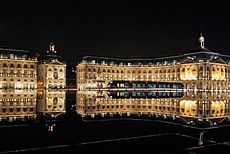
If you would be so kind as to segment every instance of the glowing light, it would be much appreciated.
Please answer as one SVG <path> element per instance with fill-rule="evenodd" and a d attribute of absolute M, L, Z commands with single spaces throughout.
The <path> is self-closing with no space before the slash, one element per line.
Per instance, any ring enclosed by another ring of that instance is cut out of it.
<path fill-rule="evenodd" d="M 16 89 L 21 89 L 22 87 L 22 83 L 17 82 L 16 85 Z"/>
<path fill-rule="evenodd" d="M 181 71 L 180 74 L 180 78 L 183 80 L 196 80 L 197 78 L 197 71 L 195 67 L 196 66 L 189 66 L 191 67 L 183 68 L 185 69 Z"/>
<path fill-rule="evenodd" d="M 181 111 L 183 109 L 184 110 L 184 114 L 187 115 L 192 116 L 193 115 L 194 116 L 195 115 L 196 107 L 196 102 L 198 101 L 186 100 L 182 100 L 180 101 L 180 105 Z"/>

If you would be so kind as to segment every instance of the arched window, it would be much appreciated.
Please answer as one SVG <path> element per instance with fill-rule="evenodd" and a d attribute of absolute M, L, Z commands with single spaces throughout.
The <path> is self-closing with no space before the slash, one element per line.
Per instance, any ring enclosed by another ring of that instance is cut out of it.
<path fill-rule="evenodd" d="M 55 72 L 53 74 L 54 79 L 58 79 L 58 74 L 59 73 Z"/>
<path fill-rule="evenodd" d="M 185 72 L 185 68 L 184 69 L 183 67 L 182 72 Z"/>
<path fill-rule="evenodd" d="M 57 108 L 58 106 L 58 98 L 54 97 L 56 98 L 53 98 L 53 108 Z"/>
<path fill-rule="evenodd" d="M 221 72 L 224 72 L 223 68 L 221 68 Z"/>
<path fill-rule="evenodd" d="M 14 64 L 10 64 L 10 67 L 13 68 L 14 68 Z"/>
<path fill-rule="evenodd" d="M 200 66 L 200 71 L 203 71 L 203 66 Z"/>
<path fill-rule="evenodd" d="M 21 64 L 18 64 L 17 67 L 20 68 L 21 68 Z"/>
<path fill-rule="evenodd" d="M 180 72 L 180 68 L 178 66 L 177 71 L 178 72 Z"/>
<path fill-rule="evenodd" d="M 24 64 L 24 68 L 27 68 L 27 64 Z"/>
<path fill-rule="evenodd" d="M 7 64 L 5 63 L 4 62 L 3 67 L 7 67 Z"/>
<path fill-rule="evenodd" d="M 34 65 L 31 65 L 30 68 L 34 69 Z"/>

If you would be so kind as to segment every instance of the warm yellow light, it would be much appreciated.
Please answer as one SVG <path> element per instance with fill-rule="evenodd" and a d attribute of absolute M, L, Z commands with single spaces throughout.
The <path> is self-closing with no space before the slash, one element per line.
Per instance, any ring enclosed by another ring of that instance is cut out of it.
<path fill-rule="evenodd" d="M 211 109 L 213 112 L 213 114 L 217 114 L 220 115 L 225 113 L 223 112 L 225 108 L 225 106 L 224 101 L 213 101 L 211 102 L 212 106 L 211 104 Z"/>
<path fill-rule="evenodd" d="M 180 76 L 181 80 L 196 80 L 197 78 L 197 71 L 195 67 L 196 66 L 192 66 L 188 68 L 184 68 L 184 69 L 185 70 L 180 72 Z"/>
<path fill-rule="evenodd" d="M 17 84 L 16 82 L 16 88 L 18 89 L 22 88 L 22 84 L 18 82 Z"/>
<path fill-rule="evenodd" d="M 191 115 L 195 115 L 195 112 L 194 112 L 196 109 L 196 102 L 198 101 L 186 100 L 181 100 L 180 103 L 180 108 L 183 109 L 184 109 L 184 113 L 180 113 L 182 114 Z"/>

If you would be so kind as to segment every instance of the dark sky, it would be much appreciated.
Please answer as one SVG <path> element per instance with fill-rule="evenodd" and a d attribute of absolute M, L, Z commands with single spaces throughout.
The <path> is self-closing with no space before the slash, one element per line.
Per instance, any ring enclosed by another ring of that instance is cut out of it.
<path fill-rule="evenodd" d="M 0 5 L 0 47 L 23 49 L 28 49 L 33 52 L 45 53 L 47 49 L 49 42 L 54 42 L 56 45 L 56 49 L 68 64 L 77 64 L 83 55 L 95 55 L 115 57 L 156 57 L 187 52 L 197 48 L 197 41 L 200 31 L 204 34 L 206 47 L 210 49 L 225 54 L 230 54 L 230 9 L 224 4 L 219 2 L 218 4 L 213 3 L 209 4 L 197 2 L 190 3 L 187 1 L 183 3 L 171 3 L 167 1 L 161 1 L 161 3 L 145 0 L 147 1 L 132 2 L 116 1 L 112 2 L 106 1 L 101 1 L 89 2 L 85 1 L 65 2 L 28 2 L 5 2 Z"/>

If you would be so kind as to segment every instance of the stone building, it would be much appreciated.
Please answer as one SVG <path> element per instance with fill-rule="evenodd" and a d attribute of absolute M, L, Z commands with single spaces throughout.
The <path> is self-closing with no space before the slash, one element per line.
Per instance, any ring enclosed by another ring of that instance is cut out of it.
<path fill-rule="evenodd" d="M 37 87 L 37 58 L 30 56 L 29 51 L 23 50 L 10 49 L 6 49 L 0 48 L 0 120 L 6 119 L 10 121 L 17 119 L 21 119 L 32 118 L 36 117 L 36 94 L 35 90 Z"/>
<path fill-rule="evenodd" d="M 62 114 L 65 113 L 66 109 L 65 105 L 66 97 L 66 91 L 64 90 L 38 90 L 37 99 L 37 112 L 40 113 L 48 115 L 48 116 L 57 117 L 57 116 Z"/>
<path fill-rule="evenodd" d="M 58 55 L 56 49 L 55 51 L 55 46 L 52 42 L 49 46 L 49 50 L 47 52 L 46 56 L 39 62 L 38 67 L 38 88 L 45 89 L 62 89 L 66 87 L 66 65 L 65 63 L 60 61 L 61 57 Z"/>
<path fill-rule="evenodd" d="M 230 113 L 229 91 L 230 89 L 229 83 L 230 75 L 230 56 L 217 53 L 207 49 L 204 44 L 204 37 L 201 35 L 198 40 L 199 42 L 199 48 L 191 52 L 185 54 L 165 57 L 132 59 L 112 58 L 105 57 L 85 56 L 76 68 L 77 72 L 77 79 L 76 77 L 78 91 L 77 96 L 77 112 L 83 116 L 89 115 L 93 116 L 99 114 L 99 115 L 110 114 L 143 114 L 171 116 L 175 117 L 178 116 L 187 119 L 221 119 L 229 117 Z M 149 90 L 158 93 L 152 97 L 148 97 L 149 93 L 141 93 L 139 96 L 143 95 L 143 97 L 136 97 L 136 93 L 132 92 L 138 89 L 141 90 L 148 90 L 149 87 L 149 83 L 163 86 Z M 107 94 L 113 91 L 123 91 L 122 95 L 120 92 L 115 93 L 120 97 L 112 98 Z M 171 87 L 172 86 L 166 87 L 172 83 L 179 83 L 183 84 L 183 88 Z M 179 89 L 179 92 L 183 91 L 183 96 L 177 97 L 171 97 L 175 94 L 176 96 Z M 134 87 L 133 85 L 144 83 L 145 86 Z M 113 88 L 110 85 L 111 83 L 116 83 Z M 172 92 L 172 95 L 167 93 L 167 91 Z"/>

